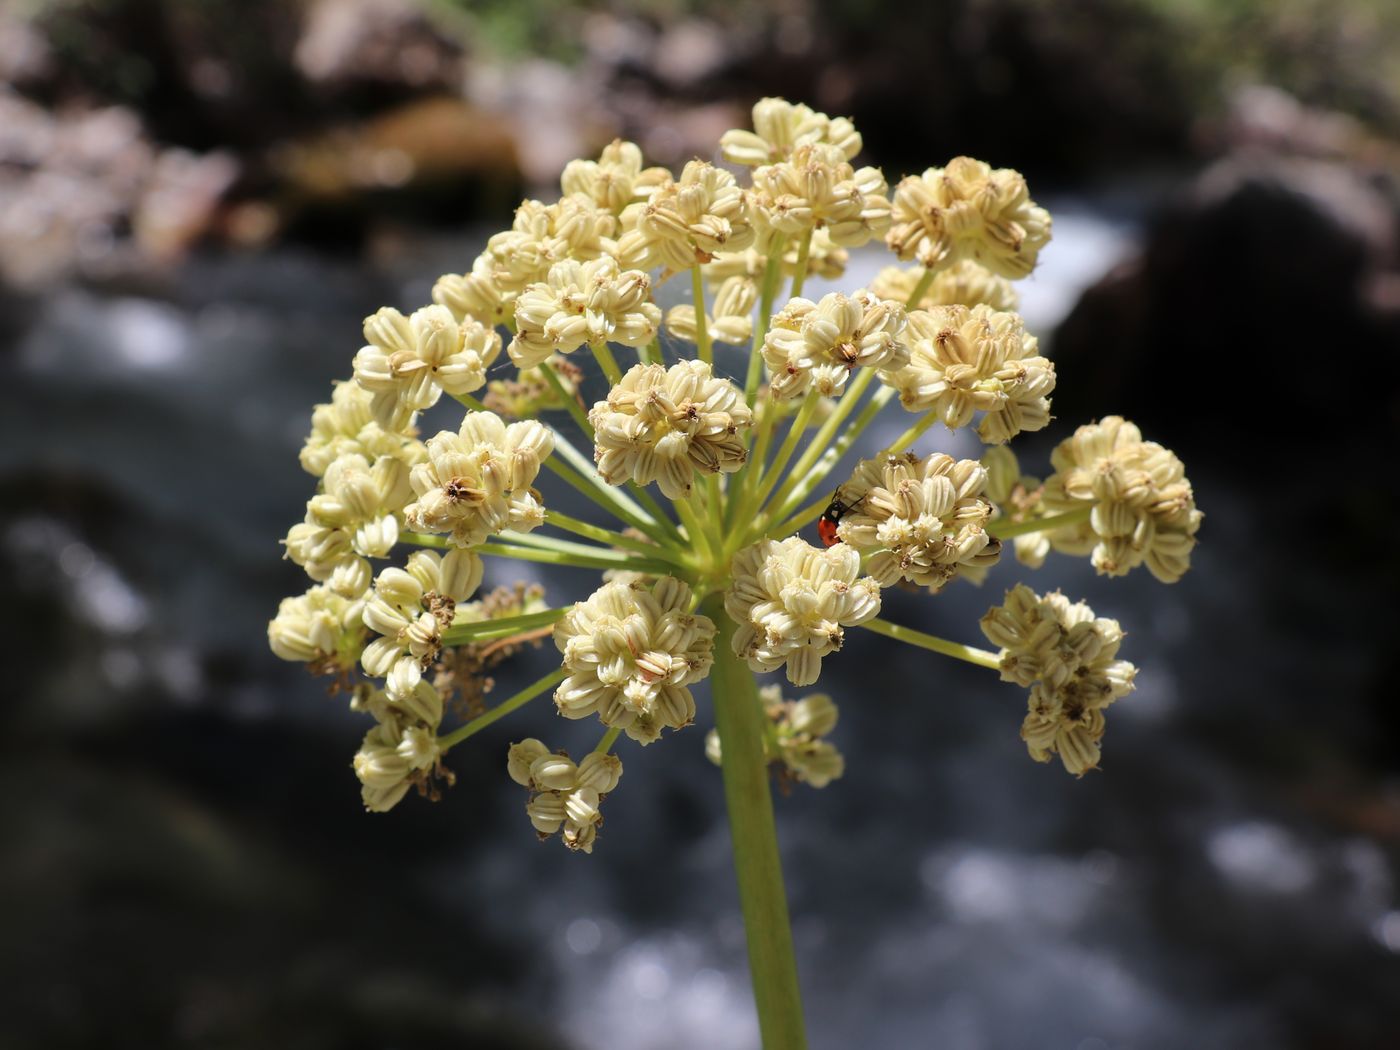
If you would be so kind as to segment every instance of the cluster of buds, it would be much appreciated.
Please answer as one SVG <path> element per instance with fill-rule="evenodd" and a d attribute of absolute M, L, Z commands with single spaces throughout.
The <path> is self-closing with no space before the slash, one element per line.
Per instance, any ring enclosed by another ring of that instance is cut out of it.
<path fill-rule="evenodd" d="M 747 443 L 739 431 L 749 428 L 753 416 L 744 399 L 744 393 L 729 380 L 713 376 L 711 366 L 702 361 L 683 361 L 667 369 L 659 365 L 638 365 L 628 371 L 605 399 L 594 406 L 588 417 L 595 429 L 596 457 L 599 474 L 612 485 L 627 478 L 642 486 L 655 481 L 665 496 L 676 500 L 690 495 L 694 474 L 733 473 L 741 468 L 747 459 Z"/>
<path fill-rule="evenodd" d="M 1048 533 L 1048 541 L 1055 549 L 1072 554 L 1089 554 L 1096 570 L 1107 575 L 1122 575 L 1142 564 L 1161 582 L 1174 583 L 1186 572 L 1202 518 L 1180 459 L 1158 443 L 1142 441 L 1140 429 L 1120 417 L 1112 416 L 1081 427 L 1054 450 L 1051 460 L 1056 472 L 1046 481 L 1042 498 L 1047 511 L 1057 514 L 1090 507 L 1086 522 Z"/>
<path fill-rule="evenodd" d="M 596 714 L 604 724 L 625 731 L 629 737 L 645 745 L 657 740 L 663 728 L 680 729 L 692 723 L 697 709 L 689 685 L 706 678 L 712 665 L 715 624 L 710 618 L 692 612 L 692 590 L 684 583 L 671 577 L 661 577 L 653 585 L 615 580 L 605 584 L 585 601 L 574 604 L 555 626 L 554 640 L 569 674 L 554 693 L 558 713 L 571 720 Z"/>
<path fill-rule="evenodd" d="M 372 394 L 371 413 L 382 426 L 398 429 L 415 413 L 434 406 L 444 392 L 454 396 L 473 392 L 486 384 L 486 370 L 499 354 L 503 343 L 498 333 L 473 319 L 459 320 L 448 308 L 434 304 L 417 310 L 408 318 L 392 308 L 384 308 L 365 321 L 364 332 L 367 343 L 354 358 L 354 377 L 359 386 Z"/>
<path fill-rule="evenodd" d="M 994 509 L 983 493 L 987 483 L 987 472 L 979 462 L 934 453 L 922 458 L 909 453 L 861 461 L 842 490 L 842 499 L 850 501 L 851 510 L 840 519 L 838 537 L 866 557 L 866 568 L 882 587 L 904 580 L 937 592 L 965 566 L 989 566 L 997 561 L 1001 544 L 986 531 Z"/>
<path fill-rule="evenodd" d="M 844 774 L 844 758 L 838 749 L 824 738 L 835 728 L 839 714 L 837 706 L 827 694 L 813 694 L 796 701 L 785 700 L 780 685 L 774 684 L 760 688 L 759 697 L 770 725 L 763 739 L 765 758 L 786 778 L 816 788 L 823 788 Z M 711 730 L 706 738 L 706 756 L 717 765 L 722 765 L 722 744 L 717 730 Z"/>
<path fill-rule="evenodd" d="M 801 396 L 812 390 L 829 397 L 841 394 L 852 371 L 859 366 L 886 370 L 899 369 L 909 362 L 909 350 L 904 341 L 906 314 L 901 304 L 881 299 L 863 290 L 849 297 L 836 292 L 825 296 L 818 302 L 795 297 L 774 317 L 762 348 L 763 359 L 770 371 L 770 388 L 774 398 L 782 400 Z"/>
<path fill-rule="evenodd" d="M 929 168 L 920 176 L 910 176 L 899 182 L 894 196 L 891 223 L 885 241 L 902 261 L 916 260 L 926 268 L 937 269 L 962 259 L 971 259 L 995 273 L 1014 279 L 1026 277 L 1034 268 L 1039 252 L 1050 239 L 1051 217 L 1031 200 L 1023 176 L 1009 169 L 992 170 L 988 164 L 966 157 L 957 157 L 944 168 Z"/>
<path fill-rule="evenodd" d="M 619 737 L 645 745 L 708 716 L 693 690 L 717 667 L 725 683 L 715 706 L 762 703 L 763 743 L 712 734 L 706 750 L 740 764 L 764 754 L 780 779 L 822 786 L 842 775 L 844 759 L 829 741 L 837 706 L 825 693 L 787 701 L 778 685 L 750 686 L 751 671 L 810 686 L 854 626 L 990 668 L 1031 690 L 1022 735 L 1036 760 L 1056 755 L 1076 775 L 1097 766 L 1105 706 L 1132 689 L 1133 666 L 1117 657 L 1122 631 L 1081 604 L 1018 586 L 982 620 L 994 654 L 881 620 L 883 586 L 938 591 L 956 577 L 981 582 L 1011 539 L 1020 563 L 1037 568 L 1051 549 L 1088 556 L 1099 571 L 1117 576 L 1141 564 L 1168 583 L 1185 573 L 1202 519 L 1180 460 L 1116 416 L 1081 428 L 1057 447 L 1047 481 L 1024 474 L 1005 442 L 1049 425 L 1056 374 L 1018 314 L 1014 281 L 1031 273 L 1052 226 L 1018 173 L 962 157 L 899 182 L 892 197 L 883 171 L 854 163 L 863 143 L 852 122 L 774 98 L 753 108 L 753 127 L 725 133 L 719 150 L 740 174 L 694 159 L 675 177 L 622 139 L 564 168 L 557 202 L 526 200 L 463 273 L 439 277 L 428 306 L 372 313 L 349 380 L 315 411 L 300 462 L 318 480 L 304 519 L 286 534 L 286 553 L 313 581 L 309 591 L 283 601 L 267 630 L 275 654 L 343 679 L 356 669 L 375 682 L 354 688 L 352 706 L 376 720 L 353 763 L 367 808 L 388 810 L 415 787 L 430 797 L 450 779 L 442 756 L 524 704 L 551 693 L 559 716 L 600 721 L 604 738 L 578 763 L 530 738 L 509 747 L 509 775 L 532 793 L 526 810 L 536 830 L 589 853 L 601 822 L 599 804 L 620 778 Z M 552 606 L 534 588 L 505 586 L 472 603 L 486 572 L 483 556 L 601 571 L 601 584 L 579 600 Z M 552 636 L 562 666 L 491 708 L 487 675 L 509 655 Z M 857 439 L 895 398 L 916 418 L 898 438 L 843 479 L 832 474 Z M 809 280 L 842 278 L 850 249 L 881 240 L 906 266 L 883 267 L 867 290 L 802 292 Z M 546 469 L 592 503 L 606 523 L 546 510 L 540 475 Z M 994 447 L 963 459 L 913 446 L 937 423 Z M 656 289 L 688 270 L 690 300 L 662 313 Z M 463 416 L 422 441 L 419 421 L 458 404 Z M 753 727 L 733 707 L 719 725 Z M 799 533 L 816 522 L 818 546 Z"/>
<path fill-rule="evenodd" d="M 1057 591 L 1041 597 L 1022 583 L 1007 593 L 1004 604 L 993 608 L 980 620 L 983 632 L 999 649 L 1002 680 L 1030 687 L 1029 710 L 1020 732 L 1033 759 L 1044 763 L 1056 753 L 1067 770 L 1077 776 L 1098 766 L 1105 708 L 1134 689 L 1135 666 L 1116 657 L 1124 634 L 1115 620 L 1097 617 L 1086 603 L 1072 603 Z"/>
<path fill-rule="evenodd" d="M 602 821 L 600 806 L 606 795 L 617 787 L 623 772 L 622 762 L 615 755 L 592 752 L 576 765 L 565 752 L 551 752 L 535 737 L 510 745 L 506 767 L 511 779 L 532 792 L 525 809 L 542 841 L 562 830 L 562 841 L 568 849 L 591 853 Z"/>
<path fill-rule="evenodd" d="M 496 415 L 486 411 L 467 414 L 457 433 L 443 431 L 427 441 L 427 460 L 413 468 L 409 479 L 417 500 L 405 507 L 404 518 L 415 529 L 430 533 L 447 533 L 452 544 L 467 548 L 482 543 L 490 534 L 507 528 L 526 533 L 542 523 L 545 509 L 532 487 L 542 464 L 554 449 L 554 433 L 535 420 L 522 420 L 508 425 Z"/>
<path fill-rule="evenodd" d="M 881 606 L 879 583 L 871 576 L 860 577 L 861 561 L 859 552 L 843 543 L 821 550 L 795 536 L 783 541 L 764 540 L 735 554 L 731 567 L 732 582 L 724 597 L 726 613 L 739 624 L 730 642 L 736 655 L 742 656 L 754 671 L 769 672 L 785 667 L 788 680 L 795 685 L 810 685 L 819 679 L 822 658 L 842 648 L 845 627 L 858 625 L 877 616 Z"/>
<path fill-rule="evenodd" d="M 884 381 L 899 392 L 901 403 L 911 411 L 934 412 L 950 430 L 967 426 L 978 412 L 984 413 L 976 433 L 987 444 L 1002 444 L 1020 432 L 1041 430 L 1050 422 L 1050 395 L 1055 385 L 1054 365 L 1038 353 L 1038 341 L 1024 332 L 1024 325 L 1018 314 L 996 311 L 985 305 L 970 307 L 957 305 L 910 312 L 905 338 L 910 348 L 906 362 L 885 368 Z"/>

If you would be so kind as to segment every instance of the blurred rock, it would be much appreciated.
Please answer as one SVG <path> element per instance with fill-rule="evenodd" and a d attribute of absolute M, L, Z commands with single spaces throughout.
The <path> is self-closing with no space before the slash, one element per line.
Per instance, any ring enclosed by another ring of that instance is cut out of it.
<path fill-rule="evenodd" d="M 227 152 L 196 154 L 180 149 L 158 147 L 148 138 L 137 115 L 122 107 L 49 111 L 0 87 L 0 281 L 30 289 L 67 275 L 102 276 L 133 266 L 156 265 L 173 260 L 208 231 L 220 201 L 238 175 L 238 164 Z"/>
<path fill-rule="evenodd" d="M 434 24 L 423 5 L 410 0 L 318 0 L 308 9 L 294 53 L 296 67 L 307 81 L 319 89 L 331 91 L 364 90 L 454 91 L 460 87 L 465 51 L 462 42 L 445 34 Z"/>

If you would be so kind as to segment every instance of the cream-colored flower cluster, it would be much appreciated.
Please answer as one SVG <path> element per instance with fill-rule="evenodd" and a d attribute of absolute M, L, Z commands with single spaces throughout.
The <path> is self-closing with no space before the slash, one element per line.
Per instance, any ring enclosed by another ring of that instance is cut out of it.
<path fill-rule="evenodd" d="M 1033 270 L 1039 252 L 1050 238 L 1051 222 L 1049 214 L 1030 199 L 1024 177 L 1010 169 L 991 169 L 988 164 L 966 157 L 957 157 L 944 168 L 929 168 L 920 176 L 910 176 L 899 182 L 894 195 L 892 221 L 885 239 L 888 246 L 902 261 L 916 260 L 924 267 L 935 270 L 970 258 L 996 273 L 1012 279 L 1025 277 Z"/>
<path fill-rule="evenodd" d="M 311 580 L 328 583 L 332 591 L 349 598 L 358 598 L 368 588 L 371 572 L 367 558 L 385 558 L 397 541 L 402 511 L 411 494 L 408 463 L 394 456 L 380 456 L 372 466 L 361 454 L 349 453 L 332 460 L 321 481 L 320 491 L 308 501 L 305 519 L 290 529 L 284 541 L 288 558 L 304 568 Z"/>
<path fill-rule="evenodd" d="M 376 578 L 372 592 L 363 609 L 363 625 L 380 636 L 369 643 L 362 655 L 363 670 L 373 678 L 386 677 L 403 661 L 412 668 L 398 673 L 413 675 L 425 670 L 436 658 L 442 646 L 441 632 L 452 625 L 456 603 L 464 601 L 479 588 L 484 572 L 480 557 L 467 549 L 456 549 L 442 556 L 431 550 L 418 550 L 409 557 L 406 568 L 387 567 Z"/>
<path fill-rule="evenodd" d="M 615 485 L 631 480 L 643 486 L 655 480 L 666 497 L 679 500 L 689 494 L 695 474 L 733 473 L 747 461 L 747 442 L 740 432 L 748 428 L 753 418 L 742 391 L 728 380 L 714 376 L 710 365 L 702 361 L 683 361 L 667 369 L 659 365 L 638 365 L 628 371 L 604 400 L 595 404 L 588 417 L 595 430 L 597 469 L 604 480 Z"/>
<path fill-rule="evenodd" d="M 1042 430 L 1050 421 L 1049 395 L 1055 387 L 1054 365 L 1038 353 L 1038 340 L 1026 333 L 1020 316 L 981 305 L 973 307 L 949 306 L 910 312 L 905 337 L 910 349 L 907 362 L 883 371 L 883 380 L 899 392 L 901 402 L 909 411 L 934 412 L 950 430 L 967 426 L 978 412 L 985 413 L 976 431 L 985 443 L 1001 444 L 1023 431 Z"/>
<path fill-rule="evenodd" d="M 410 465 L 420 460 L 425 452 L 414 434 L 384 428 L 373 418 L 370 393 L 355 382 L 334 383 L 331 403 L 315 405 L 312 415 L 312 426 L 299 455 L 302 468 L 318 478 L 324 475 L 332 462 L 344 455 L 358 455 L 372 463 L 382 456 L 398 459 Z"/>
<path fill-rule="evenodd" d="M 839 713 L 836 705 L 827 694 L 813 694 L 795 702 L 783 698 L 781 686 L 774 684 L 759 688 L 759 696 L 772 730 L 764 736 L 764 755 L 770 763 L 780 763 L 786 776 L 815 788 L 821 788 L 844 775 L 845 759 L 838 749 L 824 738 L 835 728 Z M 722 747 L 718 732 L 712 729 L 706 737 L 706 756 L 717 765 L 722 764 Z"/>
<path fill-rule="evenodd" d="M 558 201 L 525 200 L 464 271 L 439 277 L 428 305 L 369 316 L 352 374 L 316 411 L 299 459 L 318 487 L 284 545 L 314 586 L 281 604 L 267 631 L 273 652 L 344 680 L 354 668 L 383 685 L 358 685 L 351 705 L 376 719 L 353 763 L 367 808 L 386 811 L 415 787 L 431 797 L 450 778 L 441 756 L 522 705 L 552 691 L 558 714 L 575 721 L 595 714 L 608 729 L 579 763 L 531 738 L 510 746 L 509 775 L 531 792 L 526 811 L 542 837 L 559 833 L 568 848 L 591 852 L 601 823 L 600 803 L 622 774 L 612 750 L 622 733 L 644 745 L 697 719 L 696 686 L 719 657 L 727 684 L 746 667 L 810 686 L 853 625 L 990 668 L 1032 690 L 1022 734 L 1032 755 L 1080 773 L 1097 765 L 1105 706 L 1132 689 L 1133 666 L 1116 657 L 1122 631 L 1084 606 L 1018 586 L 982 622 L 995 654 L 880 619 L 882 586 L 939 590 L 956 577 L 980 582 L 1012 538 L 1019 561 L 1035 568 L 1051 549 L 1090 555 L 1098 571 L 1118 575 L 1140 564 L 1168 583 L 1186 571 L 1202 518 L 1179 459 L 1115 416 L 1081 429 L 1056 449 L 1047 481 L 1023 474 L 1006 441 L 1048 427 L 1056 374 L 1018 314 L 1014 281 L 1032 272 L 1052 226 L 1018 173 L 961 157 L 890 186 L 880 168 L 855 165 L 863 141 L 851 121 L 772 97 L 754 105 L 752 128 L 726 132 L 719 150 L 735 171 L 696 158 L 677 174 L 647 164 L 638 145 L 620 139 L 563 169 Z M 824 693 L 788 701 L 776 685 L 763 688 L 764 752 L 781 780 L 823 786 L 843 773 L 844 759 L 828 739 L 837 709 Z M 602 584 L 583 600 L 551 608 L 534 588 L 503 586 L 468 604 L 483 582 L 483 555 L 601 571 Z M 491 709 L 489 672 L 510 654 L 553 637 L 563 665 Z M 834 469 L 894 397 L 918 416 L 832 492 Z M 803 290 L 845 274 L 850 249 L 881 239 L 906 266 L 885 266 L 865 291 Z M 931 425 L 975 429 L 989 449 L 980 461 L 913 449 Z M 545 508 L 539 480 L 544 466 L 610 519 L 608 524 Z M 668 280 L 689 288 L 676 294 L 664 315 L 655 297 Z M 401 544 L 422 548 L 384 567 Z M 442 734 L 445 706 L 462 724 Z M 814 524 L 820 547 L 796 534 Z M 565 435 L 570 417 L 584 443 Z"/>
<path fill-rule="evenodd" d="M 812 390 L 826 396 L 841 394 L 852 371 L 860 365 L 878 369 L 900 369 L 910 361 L 905 339 L 906 313 L 900 304 L 879 298 L 863 290 L 849 297 L 839 293 L 830 293 L 817 302 L 802 298 L 793 299 L 773 318 L 761 352 L 771 374 L 770 387 L 774 398 L 787 399 L 801 396 Z"/>
<path fill-rule="evenodd" d="M 471 318 L 460 322 L 449 309 L 435 304 L 415 311 L 408 317 L 391 308 L 384 308 L 365 320 L 364 332 L 367 343 L 354 358 L 354 380 L 372 395 L 371 410 L 376 421 L 388 429 L 401 430 L 414 413 L 434 406 L 445 391 L 450 395 L 467 394 L 486 385 L 486 369 L 499 355 L 502 343 L 499 334 Z"/>
<path fill-rule="evenodd" d="M 1117 657 L 1123 634 L 1116 620 L 1096 617 L 1085 603 L 1072 603 L 1057 591 L 1042 597 L 1023 584 L 1007 592 L 1005 603 L 990 610 L 981 620 L 982 631 L 1000 650 L 1002 680 L 1031 687 L 1028 712 L 1021 731 L 1032 758 L 1043 763 L 1056 753 L 1068 771 L 1078 776 L 1098 766 L 1105 708 L 1134 689 L 1135 666 Z"/>
<path fill-rule="evenodd" d="M 343 672 L 354 666 L 364 645 L 365 631 L 361 618 L 363 603 L 361 599 L 346 599 L 323 584 L 308 589 L 303 595 L 282 599 L 277 615 L 268 625 L 268 645 L 280 659 L 316 665 L 330 672 Z"/>
<path fill-rule="evenodd" d="M 1096 570 L 1107 575 L 1122 575 L 1143 564 L 1160 581 L 1173 584 L 1187 571 L 1202 518 L 1181 460 L 1157 443 L 1144 441 L 1138 428 L 1120 417 L 1111 416 L 1081 427 L 1053 451 L 1051 460 L 1056 472 L 1045 483 L 1043 503 L 1052 515 L 1080 508 L 1091 508 L 1087 522 L 1048 533 L 1049 543 L 1056 549 L 1069 554 L 1089 554 Z"/>
<path fill-rule="evenodd" d="M 753 173 L 754 193 L 753 202 L 754 222 L 762 228 L 792 237 L 818 229 L 825 230 L 832 243 L 844 247 L 858 247 L 885 233 L 890 224 L 891 208 L 886 180 L 878 167 L 853 168 L 841 147 L 819 143 L 797 145 L 786 159 L 757 168 Z"/>
<path fill-rule="evenodd" d="M 562 831 L 561 840 L 570 849 L 591 853 L 602 821 L 600 806 L 606 795 L 617 787 L 623 772 L 622 762 L 615 755 L 592 752 L 576 764 L 563 752 L 551 752 L 537 738 L 528 738 L 509 747 L 507 765 L 510 778 L 531 791 L 526 809 L 530 820 L 542 840 Z"/>
<path fill-rule="evenodd" d="M 831 118 L 803 104 L 794 104 L 785 99 L 769 97 L 758 101 L 752 109 L 753 130 L 733 129 L 721 135 L 720 149 L 724 158 L 732 163 L 753 167 L 769 164 L 786 159 L 801 145 L 824 144 L 837 147 L 845 159 L 853 158 L 862 149 L 862 138 L 848 118 Z"/>
<path fill-rule="evenodd" d="M 538 366 L 554 352 L 569 353 L 583 346 L 598 347 L 612 342 L 634 347 L 648 343 L 657 335 L 662 317 L 660 309 L 651 299 L 651 278 L 643 271 L 632 269 L 623 271 L 611 255 L 580 263 L 570 259 L 559 262 L 549 269 L 547 280 L 527 287 L 515 302 L 516 334 L 508 349 L 511 359 L 520 369 Z"/>
<path fill-rule="evenodd" d="M 374 812 L 387 812 L 415 786 L 426 795 L 435 796 L 435 781 L 439 778 L 450 784 L 454 778 L 440 766 L 441 750 L 436 734 L 443 717 L 443 701 L 437 690 L 428 681 L 403 675 L 394 675 L 382 691 L 365 686 L 358 690 L 351 707 L 373 715 L 377 724 L 366 735 L 351 764 L 362 786 L 362 799 L 366 808 Z"/>
<path fill-rule="evenodd" d="M 795 685 L 810 685 L 819 678 L 822 658 L 842 648 L 845 627 L 858 625 L 877 616 L 881 607 L 879 583 L 871 576 L 860 577 L 861 559 L 857 550 L 842 543 L 822 550 L 795 536 L 782 541 L 764 540 L 738 552 L 731 563 L 731 584 L 725 595 L 725 611 L 739 625 L 730 642 L 735 654 L 743 657 L 754 671 L 769 672 L 785 667 L 788 680 Z"/>
<path fill-rule="evenodd" d="M 867 556 L 865 567 L 883 587 L 905 580 L 937 592 L 966 566 L 983 567 L 996 563 L 1002 545 L 986 531 L 994 508 L 984 494 L 988 474 L 979 462 L 936 453 L 920 458 L 910 453 L 862 460 L 839 493 L 851 508 L 839 522 L 838 534 L 842 541 Z"/>
<path fill-rule="evenodd" d="M 603 149 L 597 160 L 576 159 L 566 165 L 561 176 L 561 190 L 567 196 L 577 195 L 591 199 L 595 205 L 615 215 L 621 215 L 630 205 L 647 202 L 659 187 L 671 181 L 670 171 L 661 167 L 644 167 L 643 153 L 636 144 L 618 138 Z"/>
<path fill-rule="evenodd" d="M 522 420 L 508 425 L 492 412 L 467 413 L 457 433 L 442 431 L 427 442 L 427 461 L 412 468 L 410 483 L 417 498 L 404 509 L 405 522 L 418 531 L 448 534 L 450 542 L 463 548 L 479 545 L 491 534 L 507 528 L 526 533 L 542 523 L 545 508 L 532 487 L 542 463 L 554 451 L 554 433 L 536 420 Z"/>
<path fill-rule="evenodd" d="M 688 686 L 706 678 L 712 665 L 715 625 L 710 618 L 692 612 L 692 591 L 686 583 L 671 577 L 661 577 L 651 586 L 616 581 L 605 584 L 585 601 L 574 604 L 555 627 L 554 640 L 570 673 L 554 693 L 559 714 L 575 720 L 595 713 L 607 725 L 624 730 L 629 737 L 645 745 L 657 740 L 664 728 L 679 729 L 694 721 L 696 706 Z"/>
<path fill-rule="evenodd" d="M 626 230 L 616 243 L 617 256 L 628 265 L 649 269 L 657 266 L 678 272 L 710 261 L 717 252 L 743 250 L 754 238 L 749 198 L 729 171 L 696 159 L 686 165 L 679 180 L 660 182 L 644 204 L 634 205 L 621 219 Z"/>

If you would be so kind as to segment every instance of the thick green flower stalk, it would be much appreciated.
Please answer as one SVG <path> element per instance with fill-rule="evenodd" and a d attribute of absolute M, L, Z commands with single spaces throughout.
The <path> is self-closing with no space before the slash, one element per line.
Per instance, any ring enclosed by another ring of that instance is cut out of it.
<path fill-rule="evenodd" d="M 754 129 L 726 132 L 718 152 L 744 174 L 695 159 L 675 178 L 623 141 L 566 168 L 558 202 L 527 201 L 463 274 L 440 277 L 430 303 L 406 315 L 387 307 L 368 317 L 352 373 L 315 412 L 300 462 L 318 485 L 284 547 L 313 583 L 303 596 L 285 599 L 267 630 L 275 654 L 353 684 L 351 707 L 374 721 L 353 763 L 368 810 L 389 811 L 412 792 L 435 799 L 450 782 L 459 743 L 549 695 L 578 756 L 529 737 L 488 758 L 525 789 L 524 813 L 537 834 L 587 854 L 604 843 L 603 804 L 623 778 L 618 746 L 646 746 L 680 732 L 722 768 L 764 1047 L 803 1047 L 805 1038 L 769 785 L 827 787 L 846 767 L 835 740 L 839 696 L 800 690 L 793 699 L 755 676 L 781 673 L 793 687 L 813 686 L 854 627 L 985 668 L 1030 691 L 1020 732 L 1031 757 L 1080 775 L 1100 765 L 1107 707 L 1132 691 L 1135 666 L 1118 656 L 1123 631 L 1082 604 L 1018 584 L 980 622 L 993 651 L 881 619 L 881 590 L 898 586 L 936 594 L 960 578 L 977 584 L 1008 550 L 1033 569 L 1053 551 L 1089 557 L 1097 572 L 1118 576 L 1141 566 L 1166 583 L 1185 573 L 1201 519 L 1180 460 L 1117 416 L 1084 425 L 1062 439 L 1044 480 L 1023 473 L 1007 441 L 1050 426 L 1056 369 L 1021 322 L 1013 282 L 1031 273 L 1052 226 L 1018 173 L 961 157 L 890 187 L 879 169 L 852 166 L 862 142 L 852 122 L 771 98 L 754 107 Z M 506 558 L 599 571 L 597 589 L 556 604 L 521 586 L 476 597 L 489 563 Z M 548 639 L 559 649 L 560 668 L 492 705 L 489 672 L 522 646 Z M 870 287 L 804 297 L 808 278 L 840 279 L 850 250 L 880 241 L 908 266 L 887 266 Z M 882 411 L 909 413 L 903 434 L 840 477 L 833 472 Z M 970 428 L 988 447 L 980 461 L 915 448 L 931 427 Z M 450 430 L 421 434 L 421 414 L 444 401 L 462 406 Z M 587 520 L 554 509 L 565 486 L 592 503 Z M 674 279 L 692 300 L 662 313 L 655 292 Z M 685 732 L 695 722 L 717 726 L 710 736 Z M 600 739 L 572 722 L 598 720 Z"/>

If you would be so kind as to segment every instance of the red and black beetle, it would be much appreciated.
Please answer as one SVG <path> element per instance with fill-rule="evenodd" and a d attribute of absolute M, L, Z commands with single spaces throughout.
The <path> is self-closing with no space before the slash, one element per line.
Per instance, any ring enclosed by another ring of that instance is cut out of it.
<path fill-rule="evenodd" d="M 842 498 L 840 489 L 838 488 L 817 523 L 818 536 L 826 547 L 834 546 L 838 541 L 837 529 L 841 518 L 858 507 L 861 500 L 848 504 Z"/>

